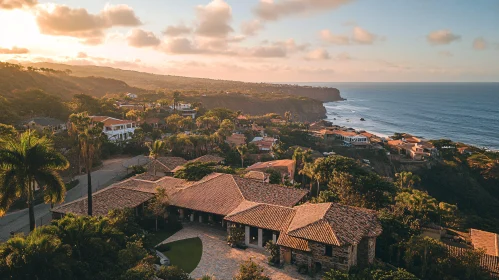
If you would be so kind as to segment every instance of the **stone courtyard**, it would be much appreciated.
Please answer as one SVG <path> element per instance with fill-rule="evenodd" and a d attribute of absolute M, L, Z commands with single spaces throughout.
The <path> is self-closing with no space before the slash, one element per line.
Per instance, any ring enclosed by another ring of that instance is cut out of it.
<path fill-rule="evenodd" d="M 199 278 L 205 275 L 211 275 L 216 277 L 216 279 L 231 279 L 238 271 L 240 263 L 250 258 L 264 268 L 264 273 L 274 279 L 280 279 L 284 280 L 291 279 L 313 279 L 307 276 L 299 274 L 296 267 L 291 265 L 287 265 L 282 268 L 278 268 L 267 265 L 268 254 L 263 250 L 248 248 L 244 250 L 232 248 L 226 244 L 226 231 L 206 225 L 192 224 L 184 224 L 184 228 L 173 235 L 161 243 L 166 243 L 191 238 L 199 237 L 202 241 L 203 251 L 200 262 L 196 268 L 191 274 L 191 277 Z"/>

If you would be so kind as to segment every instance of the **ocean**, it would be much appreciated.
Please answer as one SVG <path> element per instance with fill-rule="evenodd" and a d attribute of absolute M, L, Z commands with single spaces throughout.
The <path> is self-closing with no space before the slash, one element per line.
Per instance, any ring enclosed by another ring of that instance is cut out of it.
<path fill-rule="evenodd" d="M 386 136 L 398 132 L 404 132 L 429 139 L 440 139 L 444 138 L 494 150 L 499 150 L 499 83 L 300 83 L 304 85 L 335 87 L 339 89 L 342 97 L 348 99 L 344 101 L 324 103 L 327 113 L 327 119 L 337 125 L 345 126 L 363 130 Z M 366 121 L 360 121 L 362 117 Z"/>

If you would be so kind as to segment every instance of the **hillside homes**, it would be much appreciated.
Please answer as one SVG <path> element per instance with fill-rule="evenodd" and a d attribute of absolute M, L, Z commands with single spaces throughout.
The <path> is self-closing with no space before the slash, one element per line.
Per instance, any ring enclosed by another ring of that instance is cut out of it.
<path fill-rule="evenodd" d="M 373 211 L 332 203 L 308 204 L 297 205 L 305 201 L 308 191 L 263 182 L 259 180 L 244 178 L 229 174 L 212 173 L 196 183 L 170 177 L 157 178 L 142 174 L 115 184 L 93 194 L 93 214 L 104 215 L 114 209 L 132 208 L 138 216 L 142 214 L 149 200 L 153 198 L 158 188 L 164 189 L 168 196 L 170 205 L 168 210 L 184 221 L 194 223 L 209 223 L 229 231 L 234 227 L 241 228 L 244 232 L 244 242 L 247 246 L 262 249 L 268 241 L 273 241 L 280 246 L 282 262 L 315 267 L 319 269 L 328 270 L 333 268 L 348 271 L 353 265 L 365 266 L 373 262 L 377 236 L 381 233 L 381 226 Z M 70 213 L 86 216 L 87 198 L 82 198 L 75 201 L 54 207 L 52 211 L 54 219 Z"/>
<path fill-rule="evenodd" d="M 107 136 L 109 140 L 114 142 L 125 141 L 130 140 L 135 130 L 138 126 L 134 121 L 128 120 L 123 120 L 106 116 L 90 116 L 93 124 L 99 122 L 104 124 L 103 133 Z"/>

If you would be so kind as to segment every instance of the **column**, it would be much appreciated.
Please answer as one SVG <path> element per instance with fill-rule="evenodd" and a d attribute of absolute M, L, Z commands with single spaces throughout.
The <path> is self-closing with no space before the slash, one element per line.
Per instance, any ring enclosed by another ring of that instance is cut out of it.
<path fill-rule="evenodd" d="M 245 226 L 245 243 L 248 247 L 250 243 L 250 228 L 249 226 Z"/>
<path fill-rule="evenodd" d="M 179 209 L 179 217 L 180 219 L 184 219 L 184 209 Z"/>
<path fill-rule="evenodd" d="M 259 247 L 263 247 L 263 229 L 259 228 L 258 229 L 258 245 Z"/>
<path fill-rule="evenodd" d="M 193 222 L 194 220 L 194 213 L 193 211 L 190 215 L 190 221 Z"/>
<path fill-rule="evenodd" d="M 199 223 L 202 223 L 202 217 L 203 217 L 201 213 L 199 216 Z"/>
<path fill-rule="evenodd" d="M 273 235 L 272 240 L 275 245 L 277 242 L 277 236 L 274 232 Z"/>

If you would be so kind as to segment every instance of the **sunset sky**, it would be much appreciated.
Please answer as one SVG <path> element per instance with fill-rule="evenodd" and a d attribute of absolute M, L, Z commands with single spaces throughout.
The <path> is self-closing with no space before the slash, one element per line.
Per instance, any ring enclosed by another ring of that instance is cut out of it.
<path fill-rule="evenodd" d="M 141 0 L 86 1 L 0 0 L 0 61 L 20 62 L 29 61 L 46 61 L 73 64 L 91 64 L 164 74 L 262 82 L 339 82 L 446 81 L 499 81 L 499 0 L 460 1 L 456 0 L 251 0 Z"/>

